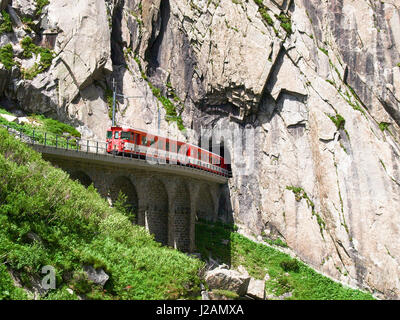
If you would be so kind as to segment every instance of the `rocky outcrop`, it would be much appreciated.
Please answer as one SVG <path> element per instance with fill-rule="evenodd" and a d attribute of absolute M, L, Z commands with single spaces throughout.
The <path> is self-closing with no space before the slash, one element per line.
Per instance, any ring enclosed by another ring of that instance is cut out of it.
<path fill-rule="evenodd" d="M 90 266 L 84 266 L 83 269 L 87 276 L 88 280 L 92 281 L 93 283 L 97 285 L 104 286 L 108 280 L 110 278 L 109 277 L 105 272 L 104 270 L 100 268 L 96 269 L 94 267 Z"/>
<path fill-rule="evenodd" d="M 179 138 L 198 144 L 200 127 L 225 129 L 224 145 L 231 156 L 233 175 L 220 206 L 221 219 L 229 219 L 230 215 L 250 233 L 281 239 L 304 261 L 323 273 L 348 284 L 369 290 L 381 298 L 398 298 L 400 294 L 400 255 L 398 218 L 400 175 L 399 169 L 400 109 L 400 16 L 398 3 L 393 0 L 380 1 L 348 0 L 323 2 L 314 0 L 270 1 L 193 0 L 189 1 L 82 0 L 76 5 L 64 0 L 54 0 L 32 19 L 32 30 L 14 23 L 14 33 L 1 35 L 0 44 L 12 43 L 16 62 L 26 65 L 32 62 L 23 57 L 20 41 L 28 34 L 39 44 L 51 46 L 56 54 L 51 67 L 31 80 L 22 78 L 18 63 L 10 70 L 1 70 L 0 89 L 4 87 L 4 98 L 29 112 L 47 113 L 73 124 L 87 137 L 103 138 L 104 131 L 111 123 L 109 116 L 111 80 L 115 77 L 118 92 L 127 96 L 118 100 L 117 123 L 156 131 L 173 132 Z M 252 128 L 254 150 L 243 150 L 228 135 L 245 128 Z M 23 23 L 32 13 L 34 1 L 13 0 L 10 7 Z M 183 134 L 168 117 L 160 96 L 168 97 L 187 130 Z M 243 163 L 253 165 L 243 171 Z"/>

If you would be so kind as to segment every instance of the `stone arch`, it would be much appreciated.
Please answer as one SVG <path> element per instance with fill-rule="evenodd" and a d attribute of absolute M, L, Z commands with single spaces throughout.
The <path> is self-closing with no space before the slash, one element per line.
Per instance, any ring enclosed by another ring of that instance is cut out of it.
<path fill-rule="evenodd" d="M 210 189 L 207 184 L 203 184 L 200 188 L 200 189 L 197 196 L 196 205 L 196 214 L 198 219 L 208 220 L 209 221 L 214 219 L 215 207 L 213 197 L 211 196 Z"/>
<path fill-rule="evenodd" d="M 133 223 L 137 223 L 138 215 L 138 197 L 136 189 L 129 178 L 122 176 L 115 178 L 110 187 L 110 192 L 109 192 L 112 203 L 114 205 L 118 198 L 120 191 L 128 198 L 126 200 L 127 208 L 134 217 L 132 221 Z"/>
<path fill-rule="evenodd" d="M 81 184 L 85 186 L 86 188 L 90 186 L 93 182 L 89 175 L 84 172 L 80 170 L 78 170 L 70 172 L 70 178 L 73 180 L 78 180 Z"/>
<path fill-rule="evenodd" d="M 174 241 L 174 245 L 176 249 L 186 252 L 190 251 L 191 220 L 191 206 L 190 193 L 186 183 L 183 181 L 178 181 L 175 194 L 174 205 Z"/>
<path fill-rule="evenodd" d="M 168 245 L 168 210 L 169 212 L 168 194 L 166 189 L 164 185 L 161 181 L 157 179 L 152 178 L 148 180 L 145 194 L 143 196 L 145 197 L 144 222 L 145 227 L 149 230 L 150 233 L 154 235 L 156 241 L 160 242 L 164 245 Z"/>

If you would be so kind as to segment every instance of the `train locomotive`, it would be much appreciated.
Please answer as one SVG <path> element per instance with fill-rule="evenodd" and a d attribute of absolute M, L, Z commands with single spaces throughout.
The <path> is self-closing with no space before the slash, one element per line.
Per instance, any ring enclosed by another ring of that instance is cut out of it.
<path fill-rule="evenodd" d="M 224 157 L 201 148 L 197 146 L 157 135 L 150 134 L 145 131 L 131 128 L 125 128 L 118 126 L 114 126 L 107 130 L 107 135 L 106 139 L 107 145 L 107 152 L 112 154 L 124 156 L 130 156 L 136 158 L 146 159 L 149 155 L 153 158 L 157 158 L 167 163 L 171 163 L 188 166 L 213 173 L 219 175 L 229 177 L 230 175 L 229 165 L 225 163 Z"/>

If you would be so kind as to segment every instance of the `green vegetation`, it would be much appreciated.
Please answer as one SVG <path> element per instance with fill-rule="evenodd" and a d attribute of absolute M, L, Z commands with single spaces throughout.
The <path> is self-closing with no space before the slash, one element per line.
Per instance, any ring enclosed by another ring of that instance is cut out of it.
<path fill-rule="evenodd" d="M 11 18 L 9 14 L 4 10 L 1 11 L 2 20 L 3 20 L 1 24 L 0 25 L 0 35 L 4 33 L 9 33 L 13 31 Z"/>
<path fill-rule="evenodd" d="M 213 289 L 212 292 L 214 295 L 219 296 L 223 296 L 229 299 L 233 299 L 234 300 L 239 299 L 239 295 L 237 293 L 227 290 Z"/>
<path fill-rule="evenodd" d="M 388 128 L 390 124 L 391 123 L 384 122 L 380 122 L 379 125 L 380 130 L 383 132 L 390 129 L 388 129 Z"/>
<path fill-rule="evenodd" d="M 290 271 L 297 272 L 299 271 L 300 266 L 297 260 L 295 259 L 287 259 L 289 260 L 285 260 L 280 263 L 281 268 L 285 271 L 288 272 Z"/>
<path fill-rule="evenodd" d="M 346 300 L 373 299 L 373 297 L 368 293 L 346 287 L 318 273 L 300 261 L 293 259 L 288 255 L 268 246 L 256 243 L 235 232 L 232 226 L 201 222 L 196 225 L 196 246 L 204 258 L 211 256 L 221 262 L 226 263 L 234 268 L 243 265 L 250 275 L 258 279 L 263 279 L 268 272 L 270 278 L 266 283 L 267 294 L 272 294 L 278 296 L 286 292 L 292 292 L 292 300 Z M 225 239 L 231 240 L 227 246 L 221 242 Z"/>
<path fill-rule="evenodd" d="M 397 67 L 400 67 L 400 61 L 397 65 Z"/>
<path fill-rule="evenodd" d="M 319 47 L 318 49 L 326 55 L 329 56 L 328 50 L 324 48 Z"/>
<path fill-rule="evenodd" d="M 273 245 L 285 248 L 288 247 L 287 245 L 282 239 L 278 238 L 273 240 L 268 238 L 263 238 L 264 241 L 271 245 Z"/>
<path fill-rule="evenodd" d="M 312 215 L 316 217 L 318 225 L 319 225 L 320 229 L 321 236 L 324 238 L 323 231 L 325 229 L 326 225 L 324 221 L 320 215 L 315 211 L 315 205 L 304 190 L 302 187 L 287 186 L 286 189 L 291 191 L 295 194 L 295 198 L 298 202 L 302 200 L 303 199 L 305 199 L 309 208 L 311 208 L 312 212 Z"/>
<path fill-rule="evenodd" d="M 11 44 L 8 44 L 0 48 L 0 62 L 4 65 L 7 70 L 10 70 L 15 64 L 13 57 L 14 56 L 13 49 Z"/>
<path fill-rule="evenodd" d="M 259 11 L 262 17 L 266 22 L 268 25 L 273 26 L 273 21 L 271 17 L 268 13 L 267 9 L 265 7 L 261 7 L 260 6 Z"/>
<path fill-rule="evenodd" d="M 39 133 L 41 131 L 51 133 L 57 135 L 67 135 L 80 138 L 81 136 L 80 132 L 70 125 L 66 124 L 54 119 L 48 118 L 42 115 L 31 114 L 28 118 L 30 122 L 35 123 L 35 125 L 27 123 L 19 124 L 13 122 L 9 122 L 1 117 L 0 118 L 0 124 L 6 125 L 16 130 L 21 131 L 24 133 L 31 135 L 32 131 L 35 130 Z M 11 114 L 5 110 L 0 108 L 0 114 Z"/>
<path fill-rule="evenodd" d="M 11 115 L 13 114 L 8 111 L 4 109 L 0 106 L 0 114 L 4 114 Z"/>
<path fill-rule="evenodd" d="M 5 267 L 19 275 L 25 286 L 30 286 L 32 277 L 42 277 L 41 268 L 46 265 L 54 266 L 56 273 L 56 289 L 49 291 L 45 299 L 76 299 L 78 294 L 83 294 L 89 299 L 167 299 L 190 298 L 198 295 L 200 280 L 197 272 L 203 265 L 200 261 L 170 248 L 160 246 L 143 227 L 132 225 L 128 218 L 114 208 L 110 208 L 106 200 L 101 197 L 92 185 L 87 189 L 79 183 L 70 179 L 67 173 L 50 165 L 41 159 L 41 155 L 7 134 L 6 129 L 0 129 L 0 174 L 2 182 L 0 188 L 0 294 L 7 299 L 24 298 L 24 294 L 13 286 L 6 272 Z M 103 268 L 110 277 L 103 289 L 88 280 L 83 271 L 84 265 L 90 265 L 96 268 Z M 35 233 L 40 240 L 31 240 L 30 233 Z M 74 295 L 68 294 L 67 288 L 74 289 Z"/>
<path fill-rule="evenodd" d="M 345 119 L 339 114 L 334 115 L 336 116 L 328 116 L 335 125 L 338 131 L 339 130 L 343 130 L 345 127 Z"/>
<path fill-rule="evenodd" d="M 108 106 L 108 113 L 109 119 L 112 119 L 112 115 L 113 99 L 113 91 L 109 88 L 108 87 L 105 91 L 105 96 Z"/>
<path fill-rule="evenodd" d="M 42 144 L 46 141 L 46 145 L 55 145 L 66 148 L 67 146 L 72 148 L 77 146 L 77 138 L 81 138 L 81 135 L 75 128 L 71 126 L 53 119 L 47 118 L 41 115 L 37 115 L 33 114 L 28 117 L 29 123 L 24 123 L 18 124 L 14 122 L 10 122 L 0 116 L 0 125 L 5 125 L 26 135 L 35 137 L 35 141 Z M 0 108 L 0 114 L 11 114 Z"/>
<path fill-rule="evenodd" d="M 40 63 L 35 63 L 33 67 L 27 70 L 23 69 L 21 70 L 23 75 L 24 79 L 32 80 L 34 78 L 39 74 L 47 70 L 51 65 L 54 57 L 54 53 L 50 49 L 41 47 L 34 44 L 31 38 L 28 36 L 21 41 L 21 45 L 23 49 L 23 58 L 32 58 L 33 54 L 40 55 Z"/>
<path fill-rule="evenodd" d="M 119 191 L 117 198 L 113 206 L 118 211 L 124 215 L 130 220 L 128 221 L 134 222 L 136 217 L 135 213 L 133 212 L 137 209 L 132 207 L 127 201 L 129 197 L 123 193 L 121 192 L 123 191 Z"/>
<path fill-rule="evenodd" d="M 275 16 L 281 23 L 281 27 L 285 30 L 288 35 L 290 35 L 294 32 L 292 30 L 291 17 L 286 14 L 282 12 L 280 15 L 275 15 Z"/>
<path fill-rule="evenodd" d="M 268 25 L 272 27 L 276 35 L 278 35 L 278 32 L 274 26 L 274 23 L 272 18 L 268 12 L 269 10 L 269 8 L 264 5 L 262 0 L 254 0 L 256 4 L 257 4 L 259 8 L 258 11 L 263 19 L 267 24 Z"/>
<path fill-rule="evenodd" d="M 13 281 L 5 265 L 4 264 L 0 264 L 0 301 L 3 300 L 26 300 L 27 296 L 25 292 L 21 289 L 14 286 Z"/>
<path fill-rule="evenodd" d="M 36 16 L 40 16 L 42 13 L 44 7 L 49 4 L 49 0 L 35 0 L 36 4 Z"/>

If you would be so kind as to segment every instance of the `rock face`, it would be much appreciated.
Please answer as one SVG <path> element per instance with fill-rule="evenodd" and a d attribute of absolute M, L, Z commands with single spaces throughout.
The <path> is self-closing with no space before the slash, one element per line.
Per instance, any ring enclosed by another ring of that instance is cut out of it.
<path fill-rule="evenodd" d="M 1 69 L 0 82 L 4 100 L 29 112 L 42 112 L 73 124 L 87 137 L 103 139 L 104 131 L 111 123 L 109 116 L 109 101 L 112 77 L 116 79 L 118 92 L 132 98 L 118 100 L 117 123 L 157 131 L 174 132 L 177 137 L 198 144 L 200 127 L 228 129 L 223 141 L 231 157 L 233 174 L 220 205 L 221 219 L 233 219 L 255 235 L 266 234 L 273 238 L 281 238 L 301 259 L 321 272 L 351 285 L 366 289 L 383 298 L 400 298 L 400 218 L 397 213 L 400 207 L 399 141 L 400 137 L 400 12 L 398 1 L 334 0 L 255 1 L 207 0 L 148 0 L 81 0 L 73 4 L 65 0 L 50 1 L 39 16 L 35 12 L 30 29 L 22 22 L 32 15 L 35 0 L 13 0 L 8 9 L 15 17 L 13 32 L 0 35 L 0 45 L 13 44 L 15 61 L 25 65 L 34 62 L 24 58 L 20 41 L 28 34 L 39 44 L 51 46 L 56 55 L 51 66 L 31 80 L 22 77 L 18 63 L 9 70 Z M 177 129 L 174 121 L 168 122 L 160 96 L 169 97 L 187 130 L 185 135 Z M 229 134 L 243 128 L 252 129 L 254 149 L 242 150 Z M 252 164 L 251 169 L 243 171 L 243 164 Z M 9 1 L 1 1 L 3 8 Z"/>

